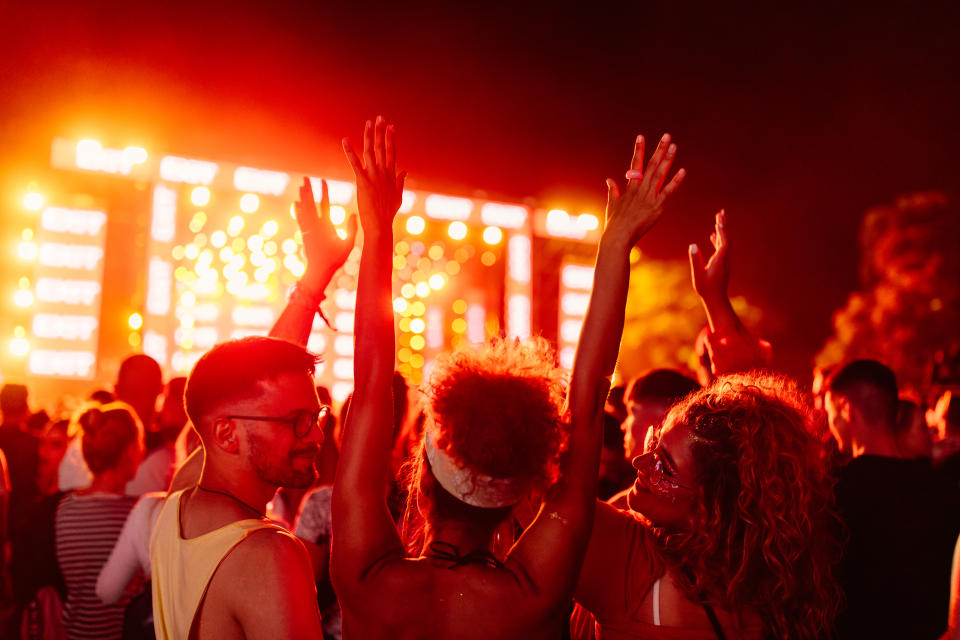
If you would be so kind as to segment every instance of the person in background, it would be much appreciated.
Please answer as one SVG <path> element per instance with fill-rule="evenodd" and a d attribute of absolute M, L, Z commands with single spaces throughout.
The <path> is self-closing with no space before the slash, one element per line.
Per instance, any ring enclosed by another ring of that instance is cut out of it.
<path fill-rule="evenodd" d="M 147 453 L 137 472 L 126 488 L 127 495 L 139 496 L 149 492 L 165 491 L 169 485 L 177 464 L 176 442 L 187 423 L 187 416 L 184 408 L 183 395 L 186 382 L 186 377 L 174 377 L 166 385 L 160 412 L 156 416 L 156 421 L 147 431 Z"/>
<path fill-rule="evenodd" d="M 114 393 L 110 398 L 125 402 L 133 408 L 145 430 L 152 428 L 155 418 L 157 397 L 163 389 L 161 369 L 156 361 L 144 354 L 134 354 L 124 359 L 119 369 Z M 72 441 L 61 462 L 58 472 L 58 484 L 60 491 L 64 492 L 88 487 L 92 481 L 92 472 L 88 469 L 79 446 L 80 439 L 74 438 L 75 433 L 70 432 Z M 93 401 L 102 403 L 108 396 L 109 392 L 99 389 L 92 392 L 89 397 Z"/>
<path fill-rule="evenodd" d="M 631 461 L 644 452 L 644 443 L 651 431 L 658 431 L 669 408 L 700 387 L 697 381 L 677 371 L 669 369 L 657 369 L 636 377 L 630 381 L 625 396 L 627 411 L 627 416 L 621 425 L 624 455 L 627 461 Z M 627 496 L 631 489 L 627 488 L 607 500 L 610 504 L 621 509 L 627 509 Z"/>
<path fill-rule="evenodd" d="M 37 482 L 39 494 L 45 496 L 53 495 L 58 492 L 58 469 L 70 443 L 69 431 L 70 427 L 70 420 L 64 419 L 48 422 L 40 438 L 38 453 L 39 460 Z"/>
<path fill-rule="evenodd" d="M 67 587 L 67 596 L 64 604 L 63 619 L 68 640 L 91 639 L 105 640 L 120 639 L 122 630 L 124 611 L 123 606 L 103 604 L 97 597 L 95 591 L 96 580 L 115 544 L 135 499 L 124 494 L 124 486 L 134 475 L 143 455 L 143 428 L 133 408 L 121 401 L 92 407 L 81 411 L 76 419 L 80 432 L 81 447 L 85 460 L 94 477 L 89 488 L 76 491 L 64 497 L 57 508 L 55 522 L 56 557 Z"/>
<path fill-rule="evenodd" d="M 625 456 L 621 422 L 612 414 L 605 409 L 603 415 L 603 438 L 600 463 L 599 467 L 598 496 L 601 500 L 606 500 L 629 487 L 632 482 L 633 473 L 629 461 Z"/>
<path fill-rule="evenodd" d="M 946 628 L 951 558 L 960 529 L 960 496 L 956 487 L 935 472 L 929 459 L 910 457 L 899 444 L 898 391 L 895 375 L 888 367 L 874 360 L 855 360 L 837 368 L 827 380 L 825 402 L 829 425 L 841 450 L 853 458 L 840 470 L 835 493 L 839 512 L 849 533 L 838 573 L 846 595 L 846 606 L 837 619 L 838 638 L 937 638 Z"/>
<path fill-rule="evenodd" d="M 621 425 L 627 417 L 627 410 L 625 402 L 626 384 L 619 384 L 612 387 L 606 401 L 604 409 L 606 413 L 611 414 Z"/>
<path fill-rule="evenodd" d="M 6 383 L 0 390 L 0 410 L 2 417 L 0 428 L 0 449 L 4 454 L 7 462 L 10 481 L 10 489 L 8 505 L 8 532 L 11 540 L 10 547 L 11 561 L 10 570 L 14 596 L 20 612 L 31 597 L 29 584 L 31 568 L 20 560 L 27 553 L 22 546 L 24 534 L 30 527 L 29 508 L 37 496 L 37 473 L 39 462 L 39 438 L 26 432 L 26 422 L 30 415 L 27 386 L 19 384 Z"/>

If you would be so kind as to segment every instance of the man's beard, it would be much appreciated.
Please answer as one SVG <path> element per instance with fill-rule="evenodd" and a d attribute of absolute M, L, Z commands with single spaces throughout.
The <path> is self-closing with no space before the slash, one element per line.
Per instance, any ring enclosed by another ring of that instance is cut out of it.
<path fill-rule="evenodd" d="M 285 459 L 280 459 L 269 441 L 253 434 L 249 434 L 251 462 L 258 476 L 263 482 L 282 487 L 291 488 L 307 488 L 313 485 L 317 478 L 316 462 L 305 468 L 297 468 L 297 463 L 294 456 L 296 449 L 291 450 Z"/>

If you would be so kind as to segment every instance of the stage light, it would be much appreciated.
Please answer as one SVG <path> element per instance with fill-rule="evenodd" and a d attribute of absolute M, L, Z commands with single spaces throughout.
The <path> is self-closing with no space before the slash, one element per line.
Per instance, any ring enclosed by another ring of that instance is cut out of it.
<path fill-rule="evenodd" d="M 297 248 L 297 243 L 292 239 L 285 239 L 282 244 L 282 250 L 284 254 L 289 255 L 295 253 Z"/>
<path fill-rule="evenodd" d="M 186 291 L 181 295 L 180 299 L 180 303 L 182 306 L 189 307 L 193 306 L 196 302 L 196 298 L 195 294 L 191 291 Z"/>
<path fill-rule="evenodd" d="M 438 260 L 443 257 L 444 253 L 444 249 L 443 245 L 439 244 L 433 244 L 428 251 L 428 255 L 430 259 L 434 260 Z"/>
<path fill-rule="evenodd" d="M 289 182 L 289 177 L 286 173 L 274 171 L 261 170 L 248 167 L 239 167 L 234 171 L 233 182 L 235 189 L 242 191 L 249 191 L 277 196 L 283 195 Z"/>
<path fill-rule="evenodd" d="M 18 338 L 22 338 L 25 337 L 26 333 L 25 328 L 22 326 L 16 326 L 14 330 L 14 337 Z"/>
<path fill-rule="evenodd" d="M 414 191 L 404 190 L 402 194 L 402 200 L 398 212 L 401 213 L 407 213 L 411 211 L 416 201 L 417 197 Z"/>
<path fill-rule="evenodd" d="M 565 293 L 561 296 L 561 308 L 564 314 L 571 316 L 576 316 L 581 317 L 585 315 L 589 301 L 589 294 L 583 293 L 576 293 L 571 292 Z"/>
<path fill-rule="evenodd" d="M 240 210 L 246 213 L 253 213 L 259 208 L 259 198 L 256 194 L 248 193 L 240 197 Z"/>
<path fill-rule="evenodd" d="M 275 256 L 278 250 L 278 246 L 276 242 L 270 240 L 265 243 L 263 248 L 263 252 L 268 256 Z"/>
<path fill-rule="evenodd" d="M 414 301 L 410 306 L 410 310 L 412 315 L 417 316 L 422 316 L 425 312 L 425 304 L 421 301 Z"/>
<path fill-rule="evenodd" d="M 452 239 L 461 240 L 465 238 L 467 234 L 467 227 L 462 221 L 453 221 L 448 228 L 448 234 Z"/>
<path fill-rule="evenodd" d="M 422 298 L 428 296 L 430 292 L 430 286 L 425 282 L 419 282 L 415 287 L 415 291 L 417 296 Z"/>
<path fill-rule="evenodd" d="M 409 329 L 411 332 L 419 334 L 425 330 L 425 321 L 421 318 L 413 318 L 410 322 Z"/>
<path fill-rule="evenodd" d="M 423 367 L 424 363 L 424 358 L 420 353 L 415 353 L 411 355 L 410 364 L 413 368 L 418 369 Z"/>
<path fill-rule="evenodd" d="M 266 238 L 270 238 L 277 234 L 279 230 L 279 226 L 277 220 L 269 220 L 265 222 L 261 229 L 261 234 Z"/>
<path fill-rule="evenodd" d="M 227 238 L 226 234 L 222 230 L 218 230 L 211 234 L 210 239 L 211 244 L 215 247 L 220 248 L 224 246 L 226 242 Z"/>
<path fill-rule="evenodd" d="M 28 307 L 32 305 L 34 301 L 33 293 L 27 289 L 21 289 L 16 292 L 14 296 L 14 301 L 17 306 L 22 307 Z"/>
<path fill-rule="evenodd" d="M 517 205 L 511 205 L 496 203 L 486 203 L 481 208 L 481 221 L 485 224 L 491 226 L 495 226 L 513 229 L 519 229 L 523 227 L 526 221 L 527 215 L 527 208 Z"/>
<path fill-rule="evenodd" d="M 128 336 L 128 343 L 131 347 L 135 348 L 139 347 L 142 341 L 140 334 L 136 332 L 131 332 Z"/>
<path fill-rule="evenodd" d="M 402 363 L 408 362 L 412 355 L 411 350 L 405 347 L 403 347 L 398 350 L 397 355 L 397 360 Z"/>
<path fill-rule="evenodd" d="M 23 202 L 25 209 L 32 211 L 38 211 L 44 206 L 44 197 L 40 193 L 32 192 L 25 195 Z"/>
<path fill-rule="evenodd" d="M 336 229 L 336 233 L 338 237 L 342 240 L 348 239 L 347 238 L 347 233 L 345 230 L 341 229 Z"/>
<path fill-rule="evenodd" d="M 329 215 L 331 223 L 335 225 L 343 224 L 346 219 L 346 211 L 344 207 L 337 205 L 330 206 L 330 211 Z"/>
<path fill-rule="evenodd" d="M 503 235 L 502 230 L 498 227 L 495 226 L 485 227 L 483 234 L 483 238 L 486 243 L 491 245 L 495 245 L 501 242 Z"/>
<path fill-rule="evenodd" d="M 421 335 L 413 335 L 410 340 L 410 348 L 417 351 L 422 350 L 425 346 L 425 338 Z"/>
<path fill-rule="evenodd" d="M 258 235 L 251 235 L 247 240 L 246 244 L 249 249 L 254 252 L 259 252 L 263 247 L 263 238 Z"/>
<path fill-rule="evenodd" d="M 26 260 L 34 260 L 37 256 L 37 245 L 33 242 L 20 242 L 18 248 L 18 254 L 21 259 Z"/>
<path fill-rule="evenodd" d="M 160 175 L 164 180 L 183 183 L 208 185 L 212 182 L 218 172 L 218 166 L 215 162 L 204 161 L 173 156 L 166 156 L 161 159 L 160 166 Z"/>
<path fill-rule="evenodd" d="M 34 233 L 33 229 L 29 228 L 25 228 L 21 234 L 21 239 L 24 241 L 32 241 L 34 237 Z"/>
<path fill-rule="evenodd" d="M 561 281 L 566 288 L 588 291 L 592 289 L 594 271 L 594 267 L 583 265 L 567 265 L 562 268 L 561 275 Z"/>
<path fill-rule="evenodd" d="M 210 189 L 204 186 L 196 186 L 191 193 L 191 202 L 196 206 L 206 206 L 210 201 Z"/>
<path fill-rule="evenodd" d="M 454 333 L 461 334 L 465 332 L 467 327 L 467 322 L 462 318 L 455 318 L 451 324 L 451 328 Z"/>
<path fill-rule="evenodd" d="M 231 247 L 235 253 L 239 253 L 243 251 L 246 245 L 243 239 L 239 237 L 235 237 L 231 242 Z"/>
<path fill-rule="evenodd" d="M 511 295 L 508 301 L 507 311 L 508 319 L 508 335 L 522 339 L 528 338 L 531 334 L 530 316 L 531 314 L 531 301 L 529 296 L 521 294 Z"/>
<path fill-rule="evenodd" d="M 410 283 L 405 283 L 401 288 L 401 294 L 403 297 L 408 299 L 413 297 L 416 293 L 416 289 L 414 285 Z"/>
<path fill-rule="evenodd" d="M 410 246 L 407 242 L 403 241 L 398 241 L 395 246 L 395 254 L 403 256 L 410 252 Z"/>
<path fill-rule="evenodd" d="M 436 194 L 432 194 L 426 197 L 425 205 L 425 209 L 428 216 L 439 219 L 463 221 L 469 218 L 473 208 L 473 203 L 470 199 L 447 196 Z"/>
<path fill-rule="evenodd" d="M 452 305 L 452 309 L 455 313 L 460 314 L 464 314 L 467 308 L 467 304 L 466 301 L 462 299 L 457 299 Z"/>
<path fill-rule="evenodd" d="M 425 220 L 419 216 L 410 216 L 406 222 L 406 231 L 412 234 L 417 235 L 423 232 L 425 228 Z"/>
<path fill-rule="evenodd" d="M 70 234 L 95 236 L 100 233 L 107 220 L 107 215 L 103 211 L 75 209 L 68 209 L 56 207 L 46 207 L 41 216 L 40 227 L 46 230 L 56 232 L 65 232 Z"/>
<path fill-rule="evenodd" d="M 408 304 L 405 298 L 399 297 L 394 299 L 393 304 L 394 311 L 398 313 L 402 313 L 406 311 L 408 307 Z"/>
<path fill-rule="evenodd" d="M 235 236 L 239 234 L 242 229 L 244 225 L 244 219 L 240 216 L 234 216 L 229 221 L 227 229 L 227 233 L 231 236 Z"/>
<path fill-rule="evenodd" d="M 143 323 L 143 319 L 140 314 L 135 312 L 131 314 L 128 318 L 128 324 L 130 328 L 134 330 L 138 330 L 142 327 Z"/>
<path fill-rule="evenodd" d="M 23 356 L 27 354 L 30 348 L 29 343 L 25 338 L 15 338 L 10 341 L 10 351 L 15 356 Z"/>
<path fill-rule="evenodd" d="M 123 152 L 127 160 L 132 164 L 140 164 L 146 162 L 148 155 L 146 150 L 140 147 L 132 146 L 124 148 Z"/>
<path fill-rule="evenodd" d="M 492 266 L 496 261 L 496 256 L 493 252 L 485 251 L 481 256 L 481 263 L 485 266 Z"/>
<path fill-rule="evenodd" d="M 579 214 L 577 221 L 580 227 L 585 230 L 590 231 L 597 229 L 599 226 L 599 219 L 595 215 L 588 213 Z"/>
<path fill-rule="evenodd" d="M 452 276 L 458 274 L 461 268 L 460 264 L 454 260 L 450 260 L 445 266 L 445 270 L 448 274 Z"/>
<path fill-rule="evenodd" d="M 433 275 L 429 277 L 428 283 L 431 289 L 437 290 L 442 289 L 445 284 L 446 284 L 446 280 L 443 275 L 438 273 Z"/>
<path fill-rule="evenodd" d="M 185 256 L 187 259 L 194 260 L 198 257 L 199 253 L 199 248 L 194 244 L 190 244 L 185 247 Z"/>

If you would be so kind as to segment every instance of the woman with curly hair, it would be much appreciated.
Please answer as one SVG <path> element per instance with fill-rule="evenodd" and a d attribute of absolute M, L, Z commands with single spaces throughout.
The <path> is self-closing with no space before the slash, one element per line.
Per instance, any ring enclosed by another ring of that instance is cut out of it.
<path fill-rule="evenodd" d="M 632 460 L 638 477 L 628 496 L 629 511 L 599 503 L 575 598 L 579 605 L 571 621 L 572 637 L 671 639 L 768 637 L 802 639 L 829 636 L 841 595 L 831 571 L 837 560 L 837 521 L 833 507 L 832 484 L 811 429 L 810 404 L 789 379 L 758 373 L 725 375 L 671 407 L 660 429 L 649 428 L 643 454 Z M 725 216 L 720 213 L 714 236 L 715 253 L 705 268 L 695 250 L 690 250 L 695 285 L 706 305 L 717 344 L 725 344 L 720 335 L 734 335 L 735 315 L 726 300 Z M 721 319 L 731 328 L 717 331 Z M 753 344 L 741 336 L 739 343 Z"/>
<path fill-rule="evenodd" d="M 392 130 L 380 119 L 365 128 L 363 161 L 347 147 L 357 179 L 358 206 L 364 237 L 357 292 L 355 393 L 344 432 L 340 464 L 332 495 L 331 577 L 341 605 L 344 638 L 558 638 L 563 632 L 576 579 L 589 536 L 595 503 L 602 431 L 602 412 L 622 333 L 631 248 L 661 216 L 663 203 L 681 182 L 682 171 L 669 183 L 665 179 L 677 147 L 665 136 L 641 180 L 642 144 L 638 139 L 628 185 L 622 197 L 613 180 L 608 183 L 607 223 L 598 250 L 594 287 L 575 361 L 566 412 L 563 406 L 564 386 L 552 352 L 541 339 L 523 343 L 500 339 L 485 348 L 460 350 L 439 360 L 428 388 L 425 430 L 414 469 L 409 511 L 423 521 L 422 534 L 400 539 L 386 504 L 393 436 L 391 386 L 395 354 L 391 300 L 392 226 L 401 198 L 403 176 L 396 173 Z M 497 547 L 495 533 L 516 505 L 539 491 L 545 495 L 540 512 L 507 553 Z"/>

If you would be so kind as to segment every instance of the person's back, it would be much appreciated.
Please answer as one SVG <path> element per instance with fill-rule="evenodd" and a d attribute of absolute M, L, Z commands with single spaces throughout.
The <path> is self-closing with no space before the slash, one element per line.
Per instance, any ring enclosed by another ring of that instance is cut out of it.
<path fill-rule="evenodd" d="M 849 462 L 840 472 L 836 489 L 837 505 L 849 535 L 838 576 L 846 593 L 847 606 L 837 619 L 837 629 L 841 638 L 869 637 L 874 638 L 935 638 L 942 632 L 947 618 L 951 561 L 955 543 L 960 532 L 960 492 L 932 469 L 929 459 L 903 459 L 884 456 L 862 455 Z"/>
<path fill-rule="evenodd" d="M 914 459 L 901 447 L 900 438 L 903 425 L 898 421 L 899 403 L 895 373 L 875 360 L 854 360 L 833 371 L 826 382 L 825 406 L 830 428 L 841 451 L 853 457 L 839 472 L 836 493 L 838 509 L 849 533 L 837 575 L 846 594 L 846 604 L 836 621 L 839 638 L 937 638 L 946 628 L 952 553 L 960 528 L 960 492 L 932 469 L 929 459 Z"/>
<path fill-rule="evenodd" d="M 26 508 L 37 493 L 37 482 L 39 438 L 25 431 L 25 423 L 29 415 L 26 386 L 15 384 L 5 384 L 0 392 L 0 411 L 3 417 L 3 422 L 0 426 L 0 449 L 5 453 L 11 485 L 9 509 L 9 521 L 11 530 L 15 533 L 20 530 L 25 523 L 24 518 Z"/>

